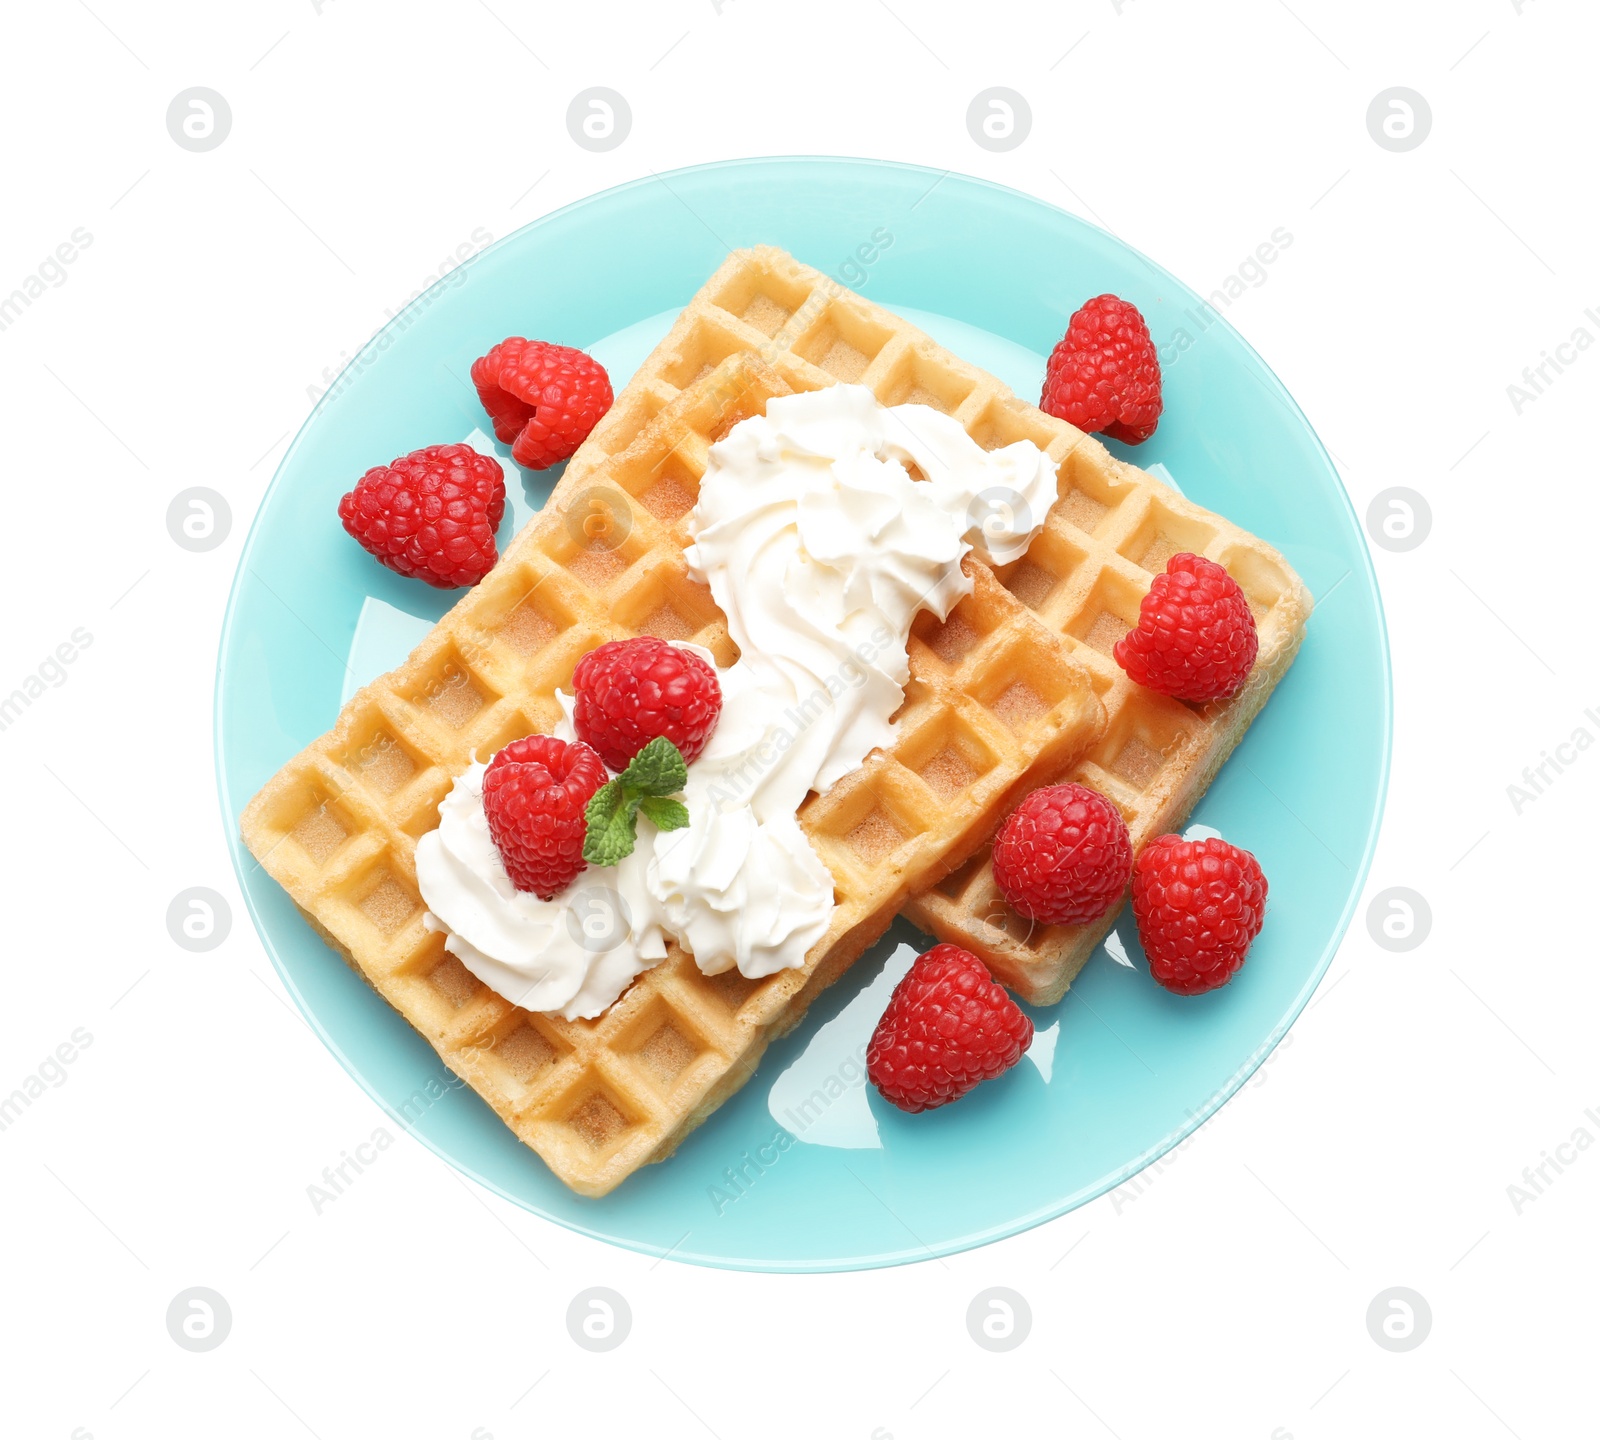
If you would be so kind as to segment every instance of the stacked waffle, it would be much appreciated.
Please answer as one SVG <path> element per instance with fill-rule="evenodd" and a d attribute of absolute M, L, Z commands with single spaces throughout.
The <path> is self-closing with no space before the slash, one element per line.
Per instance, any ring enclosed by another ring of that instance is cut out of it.
<path fill-rule="evenodd" d="M 884 404 L 921 403 L 952 414 L 985 449 L 1030 439 L 1058 463 L 1058 498 L 1028 554 L 993 574 L 1000 585 L 1050 627 L 1091 674 L 1107 715 L 1105 732 L 1089 751 L 1048 776 L 1047 783 L 1076 780 L 1106 794 L 1123 812 L 1136 850 L 1152 837 L 1178 828 L 1288 668 L 1300 644 L 1311 607 L 1311 596 L 1283 557 L 1261 540 L 1187 500 L 1154 476 L 1115 459 L 1096 439 L 1018 399 L 998 380 L 946 351 L 915 327 L 771 246 L 734 252 L 689 304 L 570 463 L 556 494 L 575 497 L 594 486 L 597 472 L 679 394 L 732 355 L 756 355 L 799 391 L 843 382 L 864 385 Z M 1215 560 L 1237 580 L 1256 615 L 1260 657 L 1244 689 L 1227 701 L 1200 707 L 1175 701 L 1131 683 L 1112 657 L 1113 645 L 1137 620 L 1140 601 L 1171 555 L 1188 551 Z M 1091 926 L 1041 926 L 1015 915 L 1000 896 L 985 851 L 909 904 L 905 913 L 921 927 L 980 956 L 997 977 L 1032 1002 L 1058 1001 L 1115 920 L 1115 912 Z"/>
<path fill-rule="evenodd" d="M 713 441 L 791 386 L 746 346 L 735 346 L 646 403 L 634 386 L 623 397 L 635 425 L 609 424 L 610 445 L 595 446 L 489 574 L 450 611 L 404 665 L 354 695 L 333 729 L 291 760 L 249 804 L 240 822 L 248 847 L 318 929 L 574 1191 L 601 1196 L 641 1165 L 661 1159 L 748 1077 L 767 1043 L 797 1023 L 812 999 L 882 933 L 900 908 L 969 858 L 1020 796 L 1085 751 L 1105 725 L 1095 683 L 1064 642 L 980 564 L 965 562 L 975 587 L 942 624 L 924 612 L 909 643 L 910 678 L 894 744 L 801 808 L 801 827 L 834 878 L 836 904 L 830 928 L 799 968 L 754 981 L 733 971 L 709 978 L 677 947 L 595 1021 L 574 1021 L 523 1011 L 478 982 L 425 924 L 413 855 L 456 776 L 518 736 L 552 729 L 578 657 L 607 640 L 646 634 L 704 644 L 724 666 L 736 658 L 719 607 L 687 570 L 688 520 Z"/>

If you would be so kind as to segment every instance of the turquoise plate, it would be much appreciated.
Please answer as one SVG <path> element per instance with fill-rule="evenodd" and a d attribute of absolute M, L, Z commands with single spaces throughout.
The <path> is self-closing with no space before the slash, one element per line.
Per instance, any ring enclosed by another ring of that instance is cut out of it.
<path fill-rule="evenodd" d="M 219 792 L 235 864 L 258 932 L 297 1004 L 347 1069 L 391 1113 L 449 1077 L 429 1045 L 326 948 L 237 840 L 240 809 L 285 760 L 333 724 L 345 693 L 398 661 L 446 607 L 447 597 L 381 569 L 341 532 L 336 500 L 366 468 L 424 445 L 464 439 L 485 420 L 464 377 L 472 359 L 507 334 L 533 335 L 591 349 L 620 387 L 731 247 L 773 242 L 922 325 L 937 339 L 1030 397 L 1038 394 L 1045 356 L 1082 300 L 1112 290 L 1140 306 L 1163 353 L 1167 411 L 1138 463 L 1162 464 L 1187 494 L 1277 545 L 1319 599 L 1300 657 L 1193 817 L 1258 855 L 1271 883 L 1271 915 L 1242 972 L 1227 988 L 1195 1000 L 1171 996 L 1151 982 L 1130 923 L 1120 923 L 1111 953 L 1096 954 L 1061 1006 L 1033 1011 L 1038 1039 L 1018 1068 L 949 1109 L 912 1117 L 889 1108 L 862 1080 L 860 1056 L 888 992 L 924 939 L 902 921 L 763 1059 L 756 1077 L 662 1164 L 646 1168 L 599 1202 L 571 1195 L 469 1089 L 448 1088 L 409 1123 L 414 1133 L 461 1171 L 540 1216 L 636 1250 L 711 1265 L 788 1272 L 884 1266 L 960 1251 L 1056 1217 L 1117 1185 L 1180 1141 L 1235 1092 L 1286 1031 L 1324 974 L 1357 902 L 1377 834 L 1387 776 L 1392 708 L 1386 639 L 1375 575 L 1347 496 L 1311 427 L 1264 362 L 1186 287 L 1116 239 L 1036 199 L 975 179 L 878 161 L 777 159 L 718 163 L 636 182 L 565 208 L 498 242 L 416 301 L 363 350 L 318 405 L 283 460 L 245 544 L 221 636 L 215 718 Z M 521 473 L 501 446 L 510 500 L 502 542 L 542 503 L 553 477 Z"/>

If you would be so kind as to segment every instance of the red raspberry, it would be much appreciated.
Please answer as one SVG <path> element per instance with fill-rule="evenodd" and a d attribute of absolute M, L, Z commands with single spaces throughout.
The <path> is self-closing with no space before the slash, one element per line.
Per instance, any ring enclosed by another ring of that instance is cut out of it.
<path fill-rule="evenodd" d="M 497 561 L 495 533 L 503 515 L 505 496 L 502 467 L 496 459 L 478 454 L 465 444 L 430 446 L 368 471 L 339 502 L 338 513 L 346 531 L 383 564 L 403 576 L 419 578 L 439 588 L 476 585 Z"/>
<path fill-rule="evenodd" d="M 665 736 L 677 747 L 686 763 L 692 763 L 703 751 L 722 709 L 722 694 L 715 670 L 698 655 L 651 636 L 604 643 L 580 658 L 574 673 L 574 726 L 579 738 L 595 750 L 612 770 L 620 773 L 644 746 L 657 737 Z"/>
<path fill-rule="evenodd" d="M 1114 657 L 1134 682 L 1174 698 L 1199 703 L 1228 698 L 1243 686 L 1259 652 L 1256 622 L 1241 588 L 1219 564 L 1193 554 L 1181 553 L 1170 558 L 1165 573 L 1156 576 L 1141 604 L 1139 624 L 1114 645 Z"/>
<path fill-rule="evenodd" d="M 498 344 L 471 365 L 471 377 L 500 442 L 512 444 L 512 457 L 519 465 L 540 471 L 566 460 L 577 450 L 612 404 L 613 392 L 606 370 L 583 351 L 542 341 L 511 337 Z"/>
<path fill-rule="evenodd" d="M 1144 318 L 1134 305 L 1107 293 L 1089 301 L 1072 316 L 1068 330 L 1049 358 L 1039 407 L 1089 433 L 1104 432 L 1107 436 L 1131 444 L 1141 443 L 1154 433 L 1163 408 L 1161 372 L 1157 353 Z"/>
<path fill-rule="evenodd" d="M 482 780 L 483 806 L 489 830 L 514 886 L 548 901 L 587 867 L 582 853 L 586 834 L 585 807 L 608 777 L 599 757 L 585 744 L 565 742 L 547 735 L 532 735 L 508 744 L 490 761 Z"/>
<path fill-rule="evenodd" d="M 1032 1042 L 1034 1025 L 975 957 L 957 945 L 938 944 L 917 959 L 895 989 L 869 1043 L 867 1058 L 868 1077 L 888 1102 L 914 1114 L 959 1099 L 982 1082 L 1013 1067 Z"/>
<path fill-rule="evenodd" d="M 1167 989 L 1182 995 L 1200 994 L 1227 983 L 1239 969 L 1263 922 L 1268 886 L 1255 856 L 1221 839 L 1187 840 L 1169 833 L 1148 843 L 1134 864 L 1133 907 L 1138 932 L 1154 978 Z"/>
<path fill-rule="evenodd" d="M 1088 924 L 1103 917 L 1126 891 L 1134 860 L 1131 842 L 1122 814 L 1103 795 L 1085 786 L 1067 783 L 1034 790 L 1006 819 L 997 834 L 992 854 L 995 879 L 1008 904 L 1021 916 L 1046 924 Z"/>

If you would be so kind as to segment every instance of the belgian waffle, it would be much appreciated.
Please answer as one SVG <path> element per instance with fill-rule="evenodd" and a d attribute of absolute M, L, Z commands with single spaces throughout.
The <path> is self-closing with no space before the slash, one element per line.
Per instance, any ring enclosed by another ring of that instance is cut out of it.
<path fill-rule="evenodd" d="M 912 891 L 938 880 L 979 846 L 1010 803 L 1098 736 L 1104 716 L 1089 676 L 1060 641 L 982 567 L 967 561 L 975 587 L 942 624 L 924 611 L 909 642 L 910 678 L 894 744 L 801 808 L 803 831 L 833 875 L 837 903 L 830 928 L 797 969 L 750 981 L 735 971 L 708 978 L 676 947 L 595 1021 L 524 1012 L 481 984 L 425 925 L 413 854 L 456 775 L 520 735 L 553 728 L 577 658 L 605 640 L 647 634 L 703 644 L 726 666 L 736 657 L 720 609 L 686 568 L 687 522 L 712 441 L 791 387 L 750 355 L 738 355 L 680 392 L 624 445 L 595 463 L 580 494 L 561 491 L 515 539 L 491 574 L 454 606 L 405 664 L 355 694 L 332 730 L 288 762 L 247 806 L 240 825 L 249 848 L 318 929 L 574 1191 L 602 1196 L 640 1166 L 663 1158 L 746 1079 L 767 1044 L 799 1021 L 810 1001 L 882 933 Z"/>
<path fill-rule="evenodd" d="M 1090 670 L 1107 713 L 1107 730 L 1087 755 L 1047 780 L 1076 780 L 1107 794 L 1127 819 L 1135 847 L 1180 825 L 1294 659 L 1310 612 L 1312 598 L 1288 563 L 1271 546 L 1184 498 L 1158 478 L 1114 458 L 1098 440 L 1016 398 L 996 379 L 940 347 L 919 329 L 774 247 L 734 251 L 691 302 L 569 464 L 561 487 L 578 489 L 654 415 L 731 354 L 754 353 L 799 391 L 842 382 L 866 385 L 886 406 L 915 401 L 949 413 L 986 449 L 1031 439 L 1058 464 L 1058 498 L 1028 554 L 993 573 L 1014 598 L 1037 614 Z M 1112 657 L 1112 647 L 1133 623 L 1153 576 L 1179 551 L 1199 553 L 1222 564 L 1241 586 L 1257 618 L 1260 656 L 1244 691 L 1224 703 L 1200 707 L 1173 701 L 1131 683 Z M 997 977 L 1033 1003 L 1058 1001 L 1116 918 L 1081 927 L 1036 926 L 1011 912 L 999 894 L 985 852 L 910 903 L 905 913 L 918 925 L 979 955 Z"/>

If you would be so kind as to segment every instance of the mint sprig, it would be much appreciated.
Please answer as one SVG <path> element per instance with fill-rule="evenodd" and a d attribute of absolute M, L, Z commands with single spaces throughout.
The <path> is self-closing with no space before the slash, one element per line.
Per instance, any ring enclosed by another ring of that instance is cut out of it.
<path fill-rule="evenodd" d="M 599 788 L 586 807 L 586 834 L 583 854 L 585 861 L 598 866 L 612 866 L 635 850 L 637 815 L 641 812 L 662 832 L 687 827 L 690 815 L 682 801 L 671 797 L 687 785 L 687 765 L 677 747 L 666 737 L 657 737 L 641 749 L 622 773 Z"/>

